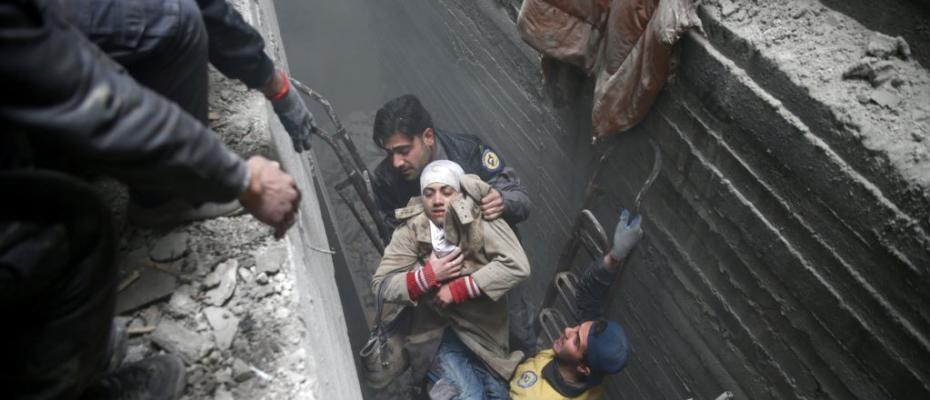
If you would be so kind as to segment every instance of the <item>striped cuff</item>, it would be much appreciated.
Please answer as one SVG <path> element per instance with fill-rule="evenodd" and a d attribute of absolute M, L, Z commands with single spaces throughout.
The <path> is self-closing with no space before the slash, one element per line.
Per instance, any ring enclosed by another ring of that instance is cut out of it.
<path fill-rule="evenodd" d="M 406 279 L 408 291 L 411 299 L 415 301 L 422 295 L 439 286 L 439 282 L 437 282 L 431 265 L 429 262 L 423 267 L 407 273 Z"/>
<path fill-rule="evenodd" d="M 453 299 L 456 304 L 460 304 L 466 300 L 476 298 L 481 295 L 480 289 L 471 276 L 465 276 L 460 278 L 459 278 L 450 283 L 450 289 L 452 293 Z"/>

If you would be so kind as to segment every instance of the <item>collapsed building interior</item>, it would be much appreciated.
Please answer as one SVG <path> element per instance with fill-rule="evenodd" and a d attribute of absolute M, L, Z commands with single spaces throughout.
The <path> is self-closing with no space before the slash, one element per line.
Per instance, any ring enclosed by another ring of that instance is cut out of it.
<path fill-rule="evenodd" d="M 479 135 L 518 170 L 534 201 L 531 218 L 520 226 L 520 235 L 534 269 L 528 285 L 532 304 L 542 305 L 558 271 L 573 268 L 583 260 L 563 257 L 576 219 L 585 207 L 606 227 L 612 226 L 621 207 L 631 207 L 660 156 L 659 173 L 639 204 L 646 234 L 615 288 L 607 311 L 627 329 L 633 351 L 629 367 L 608 381 L 608 398 L 713 399 L 726 392 L 745 399 L 916 399 L 930 396 L 930 319 L 926 286 L 930 255 L 930 53 L 930 6 L 920 1 L 712 0 L 697 2 L 703 30 L 686 33 L 676 45 L 673 70 L 646 119 L 627 131 L 592 144 L 591 107 L 595 80 L 568 66 L 544 73 L 540 55 L 521 39 L 515 23 L 521 0 L 360 1 L 233 0 L 242 14 L 266 36 L 273 56 L 299 80 L 328 97 L 370 169 L 384 156 L 371 140 L 373 114 L 385 100 L 408 92 L 420 96 L 439 128 Z M 203 222 L 165 233 L 125 227 L 121 248 L 124 261 L 119 308 L 132 335 L 130 359 L 163 350 L 181 354 L 189 366 L 189 398 L 404 398 L 400 388 L 378 393 L 365 388 L 356 369 L 356 355 L 368 337 L 373 301 L 368 282 L 380 257 L 333 186 L 345 176 L 329 146 L 317 141 L 310 160 L 288 152 L 289 139 L 259 99 L 239 85 L 213 74 L 210 121 L 226 143 L 239 153 L 275 156 L 298 179 L 305 194 L 299 223 L 282 243 L 266 238 L 266 232 L 246 216 Z M 126 196 L 112 184 L 101 184 L 119 211 Z"/>

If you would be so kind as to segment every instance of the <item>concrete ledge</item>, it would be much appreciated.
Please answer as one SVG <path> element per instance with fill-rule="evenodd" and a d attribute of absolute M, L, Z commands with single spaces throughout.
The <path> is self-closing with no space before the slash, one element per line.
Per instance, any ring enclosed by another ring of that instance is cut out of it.
<path fill-rule="evenodd" d="M 308 163 L 309 152 L 302 155 L 294 153 L 290 139 L 269 105 L 267 109 L 271 116 L 272 145 L 283 168 L 295 178 L 303 195 L 297 224 L 287 234 L 297 275 L 297 286 L 302 312 L 300 316 L 308 332 L 303 342 L 309 356 L 306 374 L 316 382 L 315 391 L 307 394 L 307 398 L 328 399 L 362 399 L 361 391 L 336 280 L 330 245 L 324 226 L 324 215 L 321 209 L 321 200 L 314 184 L 318 173 Z M 261 29 L 269 50 L 279 65 L 288 65 L 282 47 L 273 3 L 269 0 L 258 0 L 255 4 L 259 21 L 251 21 Z"/>

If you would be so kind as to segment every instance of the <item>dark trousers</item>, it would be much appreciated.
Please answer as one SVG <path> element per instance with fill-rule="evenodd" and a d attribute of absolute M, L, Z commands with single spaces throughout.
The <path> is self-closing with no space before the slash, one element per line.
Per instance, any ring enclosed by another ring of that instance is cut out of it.
<path fill-rule="evenodd" d="M 3 206 L 0 210 L 0 312 L 5 321 L 0 332 L 0 383 L 6 399 L 66 399 L 78 397 L 85 387 L 99 377 L 102 371 L 114 308 L 116 279 L 114 237 L 110 212 L 89 185 L 62 174 L 37 171 L 0 172 L 0 187 L 4 188 Z"/>
<path fill-rule="evenodd" d="M 203 19 L 195 0 L 70 0 L 72 11 L 71 22 L 110 57 L 125 68 L 136 81 L 174 102 L 191 115 L 203 122 L 207 123 L 208 89 L 208 38 Z"/>
<path fill-rule="evenodd" d="M 110 57 L 125 68 L 136 81 L 170 100 L 203 123 L 207 125 L 208 99 L 208 37 L 199 7 L 194 0 L 69 0 L 72 4 L 71 22 Z M 129 189 L 133 203 L 148 207 L 156 206 L 168 200 L 154 193 Z"/>
<path fill-rule="evenodd" d="M 531 309 L 530 305 L 527 299 L 526 288 L 525 281 L 510 289 L 507 294 L 507 303 L 509 318 L 509 339 L 511 350 L 521 350 L 526 358 L 536 354 L 537 350 L 537 336 L 534 327 L 534 323 L 533 319 L 535 314 Z"/>

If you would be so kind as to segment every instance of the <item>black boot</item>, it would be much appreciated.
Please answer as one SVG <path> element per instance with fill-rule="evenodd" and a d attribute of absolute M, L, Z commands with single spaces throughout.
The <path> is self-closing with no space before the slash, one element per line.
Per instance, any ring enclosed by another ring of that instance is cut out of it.
<path fill-rule="evenodd" d="M 144 400 L 176 400 L 182 396 L 186 383 L 185 376 L 186 372 L 183 362 L 177 357 L 173 355 L 158 355 L 127 365 L 108 375 L 92 386 L 84 394 L 81 399 Z"/>

